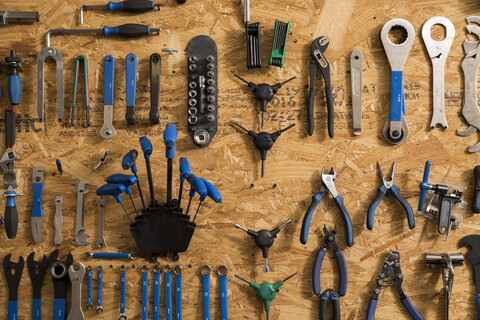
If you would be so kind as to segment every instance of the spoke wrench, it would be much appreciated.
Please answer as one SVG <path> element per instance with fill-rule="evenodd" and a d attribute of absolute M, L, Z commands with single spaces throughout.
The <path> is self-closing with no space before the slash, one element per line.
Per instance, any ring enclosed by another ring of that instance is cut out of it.
<path fill-rule="evenodd" d="M 3 267 L 9 291 L 8 306 L 8 320 L 18 320 L 18 288 L 24 266 L 24 260 L 21 256 L 16 264 L 10 260 L 12 254 L 8 254 L 3 260 Z M 12 269 L 15 271 L 12 275 Z"/>
<path fill-rule="evenodd" d="M 85 268 L 83 264 L 79 262 L 79 269 L 75 270 L 73 265 L 70 265 L 68 272 L 69 277 L 72 284 L 72 298 L 70 311 L 68 315 L 67 320 L 84 320 L 85 318 L 82 308 L 81 303 L 81 295 L 82 291 L 81 287 L 85 273 Z"/>
<path fill-rule="evenodd" d="M 49 272 L 51 277 L 52 277 L 54 289 L 53 315 L 52 320 L 66 320 L 66 290 L 69 279 L 68 275 L 68 271 L 69 267 L 73 264 L 73 257 L 71 253 L 69 253 L 65 262 L 58 260 L 58 256 L 59 250 L 57 249 L 50 254 L 48 261 L 49 263 Z"/>
<path fill-rule="evenodd" d="M 77 193 L 77 203 L 76 214 L 75 231 L 72 235 L 74 236 L 74 241 L 70 242 L 74 245 L 79 246 L 84 246 L 90 243 L 86 240 L 91 235 L 86 234 L 85 227 L 85 213 L 84 194 L 88 193 L 90 190 L 85 187 L 91 183 L 86 180 L 77 180 L 72 183 L 77 187 L 71 192 Z"/>
<path fill-rule="evenodd" d="M 27 266 L 29 274 L 32 284 L 33 295 L 32 306 L 32 320 L 41 320 L 41 290 L 44 278 L 47 265 L 47 258 L 44 254 L 41 261 L 35 261 L 34 258 L 35 252 L 31 252 L 27 258 Z"/>

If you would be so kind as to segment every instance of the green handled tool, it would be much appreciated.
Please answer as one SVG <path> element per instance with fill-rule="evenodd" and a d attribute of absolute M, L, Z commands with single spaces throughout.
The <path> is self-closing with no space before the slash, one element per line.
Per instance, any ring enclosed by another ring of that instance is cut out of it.
<path fill-rule="evenodd" d="M 74 84 L 73 95 L 72 110 L 71 121 L 71 125 L 74 126 L 75 118 L 75 107 L 76 103 L 77 89 L 79 70 L 79 66 L 82 61 L 83 63 L 84 80 L 85 90 L 85 94 L 86 116 L 86 126 L 88 127 L 90 126 L 89 103 L 89 94 L 88 71 L 88 65 L 87 58 L 83 55 L 78 55 L 76 59 L 75 66 Z"/>
<path fill-rule="evenodd" d="M 275 29 L 273 43 L 269 61 L 269 65 L 273 65 L 279 67 L 283 67 L 284 63 L 286 47 L 287 40 L 290 26 L 290 22 L 286 23 L 282 22 L 277 19 L 275 22 Z"/>

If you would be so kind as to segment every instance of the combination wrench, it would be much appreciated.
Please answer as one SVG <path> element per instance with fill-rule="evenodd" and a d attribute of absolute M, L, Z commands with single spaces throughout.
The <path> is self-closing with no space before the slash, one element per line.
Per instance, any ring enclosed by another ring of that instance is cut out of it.
<path fill-rule="evenodd" d="M 145 264 L 141 269 L 142 273 L 142 320 L 148 320 L 148 268 Z"/>
<path fill-rule="evenodd" d="M 164 319 L 168 320 L 172 320 L 172 283 L 171 276 L 172 268 L 168 265 L 163 266 L 163 270 L 165 277 L 165 306 L 166 310 L 165 312 L 166 318 Z"/>
<path fill-rule="evenodd" d="M 120 266 L 121 278 L 121 293 L 120 310 L 120 314 L 118 320 L 127 320 L 127 318 L 125 312 L 126 291 L 126 268 L 125 264 Z"/>
<path fill-rule="evenodd" d="M 77 193 L 76 221 L 75 222 L 75 232 L 73 233 L 74 239 L 71 243 L 77 246 L 84 246 L 90 243 L 86 239 L 91 236 L 87 234 L 85 230 L 85 206 L 84 195 L 90 191 L 90 190 L 85 187 L 91 183 L 86 180 L 77 180 L 72 183 L 77 187 L 71 192 Z"/>
<path fill-rule="evenodd" d="M 84 320 L 85 318 L 82 308 L 81 301 L 81 291 L 82 293 L 81 287 L 85 273 L 85 268 L 83 264 L 79 262 L 79 269 L 75 270 L 73 265 L 70 265 L 68 271 L 68 275 L 72 284 L 72 292 L 71 307 L 68 315 L 67 320 Z"/>
<path fill-rule="evenodd" d="M 432 131 L 439 123 L 446 131 L 448 128 L 445 114 L 444 91 L 444 71 L 445 63 L 449 53 L 455 34 L 455 29 L 453 24 L 448 18 L 438 16 L 437 17 L 433 17 L 426 21 L 422 28 L 422 37 L 432 63 L 433 71 L 433 113 L 430 128 Z M 436 41 L 431 38 L 431 28 L 435 25 L 440 25 L 446 28 L 446 37 L 441 41 Z"/>
<path fill-rule="evenodd" d="M 159 320 L 160 318 L 160 283 L 161 269 L 160 265 L 156 265 L 153 267 L 154 277 L 154 305 L 153 316 L 153 320 Z"/>
<path fill-rule="evenodd" d="M 98 266 L 97 268 L 98 274 L 98 279 L 97 298 L 97 304 L 96 313 L 103 313 L 103 268 L 102 266 Z"/>
<path fill-rule="evenodd" d="M 202 282 L 203 288 L 203 320 L 211 320 L 210 303 L 210 278 L 211 268 L 207 265 L 205 265 L 201 267 Z"/>
<path fill-rule="evenodd" d="M 99 209 L 99 232 L 98 239 L 96 244 L 98 248 L 101 248 L 106 246 L 106 241 L 104 235 L 104 212 L 107 201 L 107 197 L 105 196 L 101 197 L 97 195 L 96 199 Z"/>
<path fill-rule="evenodd" d="M 404 90 L 403 73 L 404 66 L 407 59 L 415 38 L 415 32 L 413 26 L 407 21 L 403 19 L 394 19 L 387 22 L 382 28 L 380 35 L 381 41 L 391 67 L 391 82 L 390 105 L 390 113 L 383 130 L 383 134 L 387 141 L 393 144 L 397 144 L 404 141 L 408 135 L 408 127 L 405 118 L 406 111 Z M 402 43 L 396 44 L 392 43 L 389 38 L 389 31 L 396 28 L 402 28 L 406 33 L 406 37 Z"/>
<path fill-rule="evenodd" d="M 183 269 L 180 265 L 176 265 L 173 270 L 173 271 L 175 275 L 175 320 L 181 320 L 182 318 L 182 275 Z"/>
<path fill-rule="evenodd" d="M 228 268 L 223 265 L 218 267 L 217 271 L 218 277 L 219 275 L 220 289 L 220 295 L 221 315 L 221 320 L 228 320 L 228 299 L 227 282 L 227 278 Z"/>
<path fill-rule="evenodd" d="M 86 310 L 94 309 L 93 308 L 92 289 L 93 284 L 92 267 L 93 266 L 88 266 L 87 269 L 87 277 L 88 281 L 87 294 L 87 301 Z"/>

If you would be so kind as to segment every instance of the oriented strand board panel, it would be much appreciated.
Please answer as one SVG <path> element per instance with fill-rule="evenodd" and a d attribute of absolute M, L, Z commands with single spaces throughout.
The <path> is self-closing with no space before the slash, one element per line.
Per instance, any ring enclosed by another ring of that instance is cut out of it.
<path fill-rule="evenodd" d="M 455 130 L 467 128 L 461 112 L 463 77 L 460 65 L 464 55 L 461 45 L 466 38 L 465 17 L 480 14 L 480 3 L 476 0 L 394 1 L 368 0 L 275 0 L 251 1 L 251 22 L 262 22 L 261 44 L 264 69 L 247 71 L 242 2 L 238 0 L 189 0 L 182 6 L 171 0 L 160 11 L 136 15 L 96 10 L 85 12 L 85 25 L 78 26 L 80 5 L 105 3 L 101 1 L 74 1 L 42 0 L 24 1 L 2 0 L 0 10 L 39 11 L 41 22 L 31 25 L 0 26 L 0 55 L 2 62 L 13 48 L 23 60 L 21 104 L 17 107 L 16 139 L 18 191 L 26 195 L 17 198 L 19 225 L 17 238 L 9 241 L 1 229 L 0 258 L 11 252 L 13 261 L 35 250 L 37 256 L 54 250 L 54 197 L 60 195 L 64 198 L 63 244 L 59 247 L 62 257 L 72 251 L 76 263 L 104 267 L 104 313 L 96 315 L 94 310 L 85 310 L 86 318 L 117 319 L 119 314 L 120 284 L 119 265 L 127 264 L 127 315 L 129 319 L 141 319 L 141 265 L 153 266 L 148 253 L 133 261 L 85 260 L 84 251 L 96 251 L 98 211 L 94 193 L 108 175 L 122 172 L 121 159 L 128 150 L 139 147 L 138 138 L 146 134 L 153 143 L 152 163 L 157 200 L 166 201 L 166 164 L 162 134 L 167 122 L 177 123 L 178 137 L 174 170 L 177 177 L 179 156 L 188 157 L 194 173 L 216 184 L 223 196 L 223 204 L 206 201 L 197 217 L 198 226 L 187 253 L 181 255 L 178 263 L 184 267 L 183 312 L 185 319 L 202 319 L 201 265 L 208 264 L 215 268 L 224 263 L 228 268 L 229 315 L 231 319 L 265 319 L 261 304 L 247 285 L 235 278 L 234 273 L 256 282 L 281 280 L 293 273 L 298 273 L 282 287 L 272 305 L 271 319 L 318 319 L 319 298 L 312 294 L 312 268 L 316 253 L 323 240 L 322 227 L 339 227 L 337 240 L 346 258 L 349 278 L 347 295 L 341 299 L 342 319 L 365 319 L 370 291 L 389 249 L 401 251 L 404 291 L 425 319 L 442 319 L 444 311 L 441 271 L 428 268 L 425 263 L 425 253 L 457 252 L 459 238 L 479 232 L 480 223 L 469 207 L 472 200 L 473 168 L 478 162 L 478 154 L 469 154 L 466 149 L 478 141 L 478 134 L 466 138 L 455 135 Z M 464 191 L 465 209 L 456 209 L 457 217 L 462 216 L 461 229 L 452 230 L 448 243 L 436 232 L 436 221 L 415 214 L 417 227 L 409 231 L 403 211 L 390 194 L 377 208 L 373 232 L 365 229 L 366 211 L 381 183 L 376 163 L 380 162 L 388 175 L 393 161 L 397 164 L 395 181 L 413 208 L 417 207 L 420 183 L 426 159 L 432 161 L 431 182 L 446 183 Z M 219 132 L 207 149 L 196 148 L 186 132 L 187 115 L 186 50 L 189 39 L 204 33 L 216 41 L 219 52 Z M 405 142 L 394 146 L 385 141 L 382 131 L 389 112 L 390 68 L 378 35 L 382 26 L 392 18 L 406 18 L 415 28 L 416 38 L 405 67 L 406 120 L 411 131 Z M 65 122 L 57 122 L 54 64 L 46 63 L 46 122 L 38 123 L 36 108 L 36 55 L 45 45 L 46 31 L 58 28 L 102 28 L 132 22 L 163 29 L 160 35 L 131 40 L 88 35 L 52 36 L 52 46 L 62 52 L 64 60 L 65 94 Z M 421 27 L 428 18 L 439 15 L 449 18 L 455 24 L 456 34 L 445 68 L 445 93 L 448 130 L 428 130 L 432 113 L 432 69 L 421 35 Z M 312 40 L 323 35 L 331 36 L 331 44 L 325 54 L 330 62 L 335 105 L 335 139 L 328 139 L 322 78 L 318 77 L 315 109 L 315 131 L 312 137 L 307 135 L 306 97 L 308 93 L 309 53 Z M 295 80 L 282 87 L 268 107 L 265 130 L 270 133 L 295 122 L 295 127 L 281 135 L 267 157 L 265 178 L 260 178 L 260 158 L 248 136 L 230 125 L 234 120 L 255 131 L 259 130 L 259 107 L 249 89 L 235 78 L 234 73 L 254 82 L 274 84 L 295 76 Z M 355 241 L 354 247 L 346 248 L 342 219 L 330 196 L 324 196 L 311 223 L 309 244 L 302 246 L 299 240 L 302 220 L 312 196 L 321 186 L 321 167 L 334 167 L 337 174 L 336 185 L 352 218 Z M 129 230 L 129 223 L 120 205 L 110 198 L 106 208 L 106 252 L 138 251 Z M 456 319 L 473 319 L 476 315 L 471 266 L 467 261 L 465 266 L 456 268 L 450 314 Z M 353 136 L 349 60 L 353 48 L 359 48 L 364 55 L 363 120 L 362 135 Z M 102 139 L 98 133 L 103 121 L 103 58 L 110 53 L 116 59 L 114 113 L 115 138 L 109 141 Z M 79 90 L 77 126 L 69 126 L 72 99 L 75 57 L 81 53 L 88 58 L 92 127 L 84 127 L 83 83 Z M 174 48 L 180 52 L 170 55 L 163 53 L 160 103 L 161 125 L 149 125 L 149 56 L 164 48 Z M 33 166 L 45 166 L 43 242 L 35 245 L 30 230 Z M 76 203 L 72 182 L 79 179 L 89 179 L 91 192 L 86 195 L 86 229 L 92 243 L 84 248 L 71 245 Z M 232 227 L 236 222 L 250 229 L 273 228 L 292 218 L 293 224 L 281 231 L 270 250 L 270 273 L 264 273 L 261 252 L 245 233 Z M 125 119 L 125 56 L 131 52 L 138 56 L 136 112 L 140 119 L 135 126 L 127 127 Z M 274 21 L 291 21 L 285 66 L 280 68 L 266 66 L 273 37 Z M 410 319 L 393 288 L 385 288 L 380 295 L 376 319 Z M 334 256 L 330 249 L 324 262 L 321 278 L 322 289 L 338 287 L 338 273 Z M 19 289 L 20 319 L 29 319 L 31 310 L 31 284 L 25 269 Z M 42 312 L 46 319 L 52 315 L 53 288 L 50 276 L 45 276 Z M 212 319 L 220 319 L 219 285 L 217 276 L 212 275 Z M 7 317 L 7 288 L 4 278 L 0 276 L 0 318 Z M 2 110 L 9 105 L 6 89 L 8 74 L 3 68 L 0 78 Z M 142 156 L 138 158 L 139 179 L 148 200 L 148 183 Z M 108 148 L 112 149 L 106 164 L 93 174 L 98 158 Z M 54 164 L 57 158 L 62 161 L 64 172 L 60 177 Z M 153 276 L 150 270 L 150 317 L 152 312 Z M 134 214 L 129 198 L 124 195 L 124 204 L 130 215 Z M 135 187 L 133 196 L 137 209 L 142 206 Z M 167 257 L 159 257 L 159 264 L 176 264 Z M 165 300 L 162 283 L 161 314 L 163 319 Z M 82 304 L 85 308 L 87 295 L 85 280 Z M 94 271 L 94 300 L 96 296 L 96 275 Z M 175 194 L 180 182 L 175 178 Z"/>

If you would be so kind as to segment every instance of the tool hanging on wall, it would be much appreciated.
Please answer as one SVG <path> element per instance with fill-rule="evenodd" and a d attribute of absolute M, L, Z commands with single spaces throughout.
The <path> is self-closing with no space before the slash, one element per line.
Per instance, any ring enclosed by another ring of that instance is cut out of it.
<path fill-rule="evenodd" d="M 442 275 L 444 286 L 441 291 L 445 294 L 445 320 L 449 320 L 449 305 L 452 291 L 453 287 L 454 277 L 454 267 L 463 266 L 464 262 L 464 258 L 461 253 L 447 254 L 449 253 L 440 254 L 436 254 L 426 253 L 426 263 L 429 267 L 434 268 L 438 267 L 442 268 Z"/>
<path fill-rule="evenodd" d="M 359 49 L 355 49 L 352 53 L 350 59 L 351 82 L 352 96 L 352 103 L 353 125 L 353 133 L 357 136 L 361 134 L 362 116 L 362 101 L 363 79 L 363 55 Z"/>
<path fill-rule="evenodd" d="M 473 213 L 480 213 L 480 166 L 476 166 L 473 171 L 474 181 L 473 197 L 472 204 L 472 209 Z"/>
<path fill-rule="evenodd" d="M 145 264 L 141 267 L 142 277 L 142 320 L 148 320 L 148 272 L 148 268 Z"/>
<path fill-rule="evenodd" d="M 24 266 L 24 260 L 21 256 L 16 264 L 10 260 L 12 254 L 8 254 L 3 260 L 3 267 L 6 280 L 8 288 L 8 319 L 18 319 L 18 289 L 22 274 Z"/>
<path fill-rule="evenodd" d="M 96 193 L 97 196 L 113 196 L 115 199 L 117 203 L 121 204 L 122 208 L 124 211 L 131 224 L 133 224 L 133 222 L 130 217 L 128 213 L 123 205 L 123 199 L 121 198 L 121 194 L 126 191 L 126 186 L 122 184 L 107 184 L 97 188 Z"/>
<path fill-rule="evenodd" d="M 14 22 L 19 24 L 39 22 L 39 13 L 37 12 L 28 12 L 8 11 L 6 8 L 5 11 L 0 11 L 0 26 L 8 25 L 10 22 Z"/>
<path fill-rule="evenodd" d="M 78 55 L 76 59 L 75 66 L 74 84 L 73 95 L 72 106 L 71 125 L 74 126 L 75 118 L 75 108 L 76 102 L 77 88 L 79 73 L 79 65 L 83 62 L 84 81 L 85 91 L 85 103 L 86 111 L 85 109 L 86 121 L 86 126 L 89 127 L 90 125 L 90 115 L 89 96 L 89 92 L 88 69 L 88 63 L 87 58 L 83 55 Z"/>
<path fill-rule="evenodd" d="M 114 84 L 114 75 L 115 61 L 112 55 L 107 55 L 104 60 L 104 120 L 102 128 L 100 130 L 100 134 L 102 138 L 107 139 L 111 139 L 116 135 L 116 131 L 113 125 L 113 118 Z"/>
<path fill-rule="evenodd" d="M 121 320 L 127 320 L 126 313 L 125 315 L 126 309 L 126 266 L 121 264 L 120 269 L 120 276 L 121 274 L 120 283 L 121 290 L 120 297 L 120 314 L 118 319 Z"/>
<path fill-rule="evenodd" d="M 129 253 L 125 253 L 105 252 L 86 252 L 85 254 L 85 258 L 88 259 L 92 258 L 111 259 L 126 259 L 135 260 L 137 257 L 137 253 L 133 252 Z"/>
<path fill-rule="evenodd" d="M 146 165 L 147 174 L 150 193 L 150 204 L 149 208 L 153 208 L 157 207 L 158 203 L 155 199 L 155 192 L 153 184 L 153 179 L 150 161 L 150 158 L 153 151 L 153 147 L 151 141 L 145 136 L 143 136 L 139 138 L 139 140 L 142 151 L 143 151 Z"/>
<path fill-rule="evenodd" d="M 137 58 L 135 54 L 131 53 L 126 56 L 125 64 L 126 62 L 126 113 L 125 117 L 128 125 L 132 125 L 136 123 L 136 116 L 134 111 L 136 91 L 137 66 Z"/>
<path fill-rule="evenodd" d="M 92 287 L 93 285 L 92 266 L 88 266 L 87 269 L 87 301 L 86 310 L 94 309 L 93 308 Z"/>
<path fill-rule="evenodd" d="M 201 267 L 200 271 L 202 278 L 202 284 L 203 292 L 202 296 L 203 302 L 203 320 L 209 320 L 211 319 L 210 300 L 210 280 L 211 268 L 207 265 L 205 265 Z"/>
<path fill-rule="evenodd" d="M 172 320 L 173 316 L 172 297 L 172 284 L 171 275 L 172 269 L 170 265 L 166 265 L 163 267 L 163 271 L 165 276 L 165 319 L 168 320 Z"/>
<path fill-rule="evenodd" d="M 283 67 L 284 63 L 286 47 L 287 40 L 290 27 L 290 22 L 282 22 L 277 19 L 275 22 L 274 33 L 274 37 L 272 45 L 272 48 L 269 61 L 269 65 L 271 65 L 279 67 Z"/>
<path fill-rule="evenodd" d="M 250 0 L 244 0 L 244 11 L 245 33 L 246 37 L 247 57 L 247 69 L 256 68 L 262 68 L 261 57 L 260 40 L 261 26 L 259 22 L 253 23 L 250 24 Z"/>
<path fill-rule="evenodd" d="M 75 189 L 71 191 L 77 194 L 77 200 L 75 220 L 75 232 L 71 235 L 75 238 L 71 243 L 76 246 L 85 246 L 89 244 L 87 240 L 90 236 L 90 235 L 86 233 L 85 224 L 85 196 L 90 190 L 86 187 L 91 183 L 87 180 L 76 180 L 71 184 L 75 184 Z"/>
<path fill-rule="evenodd" d="M 218 85 L 217 46 L 213 39 L 203 34 L 192 39 L 189 43 L 187 48 L 188 70 L 188 131 L 196 146 L 201 147 L 207 147 L 213 139 L 217 131 L 218 121 Z"/>
<path fill-rule="evenodd" d="M 183 269 L 180 265 L 176 265 L 173 269 L 173 270 L 175 277 L 175 320 L 182 320 L 182 275 Z"/>
<path fill-rule="evenodd" d="M 110 1 L 105 5 L 85 5 L 80 8 L 80 24 L 83 24 L 84 11 L 95 9 L 107 9 L 111 12 L 116 11 L 122 11 L 132 13 L 142 13 L 151 11 L 157 8 L 159 12 L 161 7 L 167 4 L 155 4 L 154 1 L 144 0 L 123 0 L 125 1 L 116 2 Z"/>
<path fill-rule="evenodd" d="M 472 234 L 462 238 L 459 243 L 459 247 L 462 248 L 468 246 L 472 249 L 465 254 L 471 265 L 473 271 L 472 275 L 472 279 L 474 283 L 476 288 L 475 301 L 477 312 L 477 319 L 480 319 L 480 235 Z"/>
<path fill-rule="evenodd" d="M 43 208 L 42 199 L 44 179 L 44 168 L 36 165 L 33 169 L 32 179 L 33 191 L 33 203 L 31 217 L 31 225 L 32 235 L 35 243 L 38 243 L 42 241 L 43 227 Z"/>
<path fill-rule="evenodd" d="M 75 270 L 73 265 L 70 266 L 68 270 L 68 275 L 70 279 L 72 287 L 71 301 L 71 305 L 70 310 L 67 317 L 67 320 L 74 320 L 72 319 L 81 320 L 86 320 L 82 308 L 81 300 L 82 292 L 82 284 L 84 276 L 86 271 L 84 265 L 81 263 L 79 263 L 79 269 Z"/>
<path fill-rule="evenodd" d="M 311 44 L 310 69 L 310 82 L 309 93 L 307 101 L 308 127 L 308 133 L 311 137 L 314 131 L 314 122 L 315 116 L 314 112 L 315 96 L 315 88 L 317 68 L 321 71 L 324 80 L 325 90 L 325 97 L 327 105 L 328 131 L 330 138 L 333 138 L 334 134 L 334 110 L 330 71 L 330 64 L 324 54 L 328 47 L 330 40 L 328 36 L 317 37 Z"/>
<path fill-rule="evenodd" d="M 104 165 L 106 163 L 108 154 L 109 154 L 111 150 L 110 149 L 106 149 L 106 150 L 103 154 L 103 155 L 99 157 L 98 163 L 96 165 L 92 170 L 92 171 L 96 172 L 100 166 Z"/>
<path fill-rule="evenodd" d="M 138 151 L 134 149 L 132 150 L 131 150 L 123 157 L 122 162 L 122 166 L 123 170 L 126 170 L 131 169 L 132 172 L 137 179 L 137 185 L 142 204 L 143 208 L 143 211 L 146 211 L 146 207 L 141 189 L 140 184 L 138 180 L 137 169 L 136 164 L 136 160 L 138 156 Z"/>
<path fill-rule="evenodd" d="M 61 232 L 63 223 L 62 208 L 63 202 L 63 198 L 60 196 L 56 196 L 55 199 L 55 205 L 56 209 L 54 217 L 55 234 L 54 239 L 54 244 L 57 245 L 61 245 L 63 240 L 63 238 Z"/>
<path fill-rule="evenodd" d="M 247 229 L 237 224 L 234 225 L 235 228 L 245 231 L 249 235 L 250 235 L 255 242 L 255 244 L 262 250 L 262 254 L 265 262 L 264 272 L 269 272 L 268 259 L 268 249 L 272 246 L 277 235 L 284 227 L 292 223 L 292 222 L 289 218 L 284 224 L 271 230 L 261 229 L 263 230 L 256 231 L 249 229 Z"/>
<path fill-rule="evenodd" d="M 251 130 L 249 130 L 239 124 L 235 122 L 233 123 L 248 133 L 255 146 L 260 152 L 260 157 L 262 162 L 261 173 L 261 177 L 264 177 L 265 162 L 267 153 L 267 151 L 271 149 L 278 138 L 282 133 L 295 126 L 295 123 L 281 130 L 272 133 L 262 132 L 256 133 Z"/>
<path fill-rule="evenodd" d="M 160 90 L 161 76 L 161 57 L 159 53 L 155 53 L 150 56 L 150 101 L 151 105 L 149 115 L 150 122 L 153 124 L 160 124 L 160 118 L 158 110 Z"/>
<path fill-rule="evenodd" d="M 45 272 L 48 264 L 46 255 L 43 255 L 42 260 L 38 261 L 34 261 L 35 252 L 33 252 L 28 255 L 27 260 L 27 267 L 32 285 L 32 320 L 41 320 L 41 296 L 42 298 L 41 290 L 45 275 Z"/>
<path fill-rule="evenodd" d="M 153 266 L 154 278 L 154 289 L 153 308 L 153 320 L 160 320 L 160 283 L 161 269 L 160 265 L 157 264 Z"/>
<path fill-rule="evenodd" d="M 19 194 L 14 190 L 12 186 L 9 186 L 7 190 L 3 195 L 6 199 L 6 203 L 4 217 L 3 221 L 5 225 L 6 234 L 8 239 L 15 239 L 16 237 L 18 226 L 18 214 L 15 199 L 15 197 L 19 196 L 23 196 L 25 194 Z"/>
<path fill-rule="evenodd" d="M 249 82 L 239 76 L 235 74 L 233 75 L 244 82 L 249 86 L 256 98 L 261 104 L 261 110 L 262 114 L 261 123 L 261 128 L 265 127 L 264 126 L 264 115 L 266 111 L 267 105 L 274 97 L 275 95 L 282 86 L 296 78 L 295 76 L 281 83 L 278 83 L 274 85 L 269 85 L 265 83 L 260 84 L 256 84 L 252 82 Z"/>
<path fill-rule="evenodd" d="M 57 169 L 61 176 L 62 174 L 63 176 L 63 170 L 61 160 L 57 158 L 56 161 L 56 165 Z"/>
<path fill-rule="evenodd" d="M 98 238 L 96 244 L 97 248 L 101 248 L 106 246 L 106 242 L 104 234 L 104 226 L 105 224 L 104 219 L 104 215 L 105 207 L 107 203 L 107 198 L 106 196 L 102 197 L 97 196 L 96 198 L 97 204 L 99 208 L 99 225 L 98 223 L 99 229 Z"/>
<path fill-rule="evenodd" d="M 54 290 L 53 313 L 52 320 L 66 320 L 66 293 L 67 287 L 69 280 L 68 271 L 70 267 L 73 263 L 73 257 L 71 253 L 68 254 L 65 261 L 58 260 L 58 256 L 59 250 L 55 249 L 50 255 L 48 259 L 49 265 L 49 273 L 52 278 L 53 282 Z"/>
<path fill-rule="evenodd" d="M 228 268 L 224 265 L 222 265 L 217 268 L 217 274 L 219 277 L 219 286 L 220 296 L 221 320 L 228 320 L 228 297 L 227 278 Z"/>
<path fill-rule="evenodd" d="M 97 304 L 96 313 L 103 313 L 103 268 L 101 265 L 97 267 L 98 278 L 97 293 Z"/>

